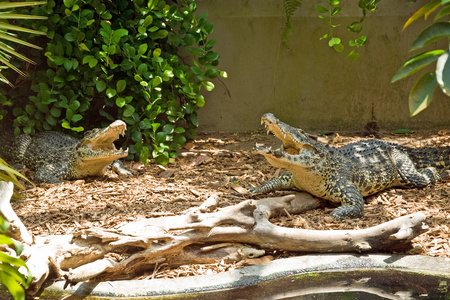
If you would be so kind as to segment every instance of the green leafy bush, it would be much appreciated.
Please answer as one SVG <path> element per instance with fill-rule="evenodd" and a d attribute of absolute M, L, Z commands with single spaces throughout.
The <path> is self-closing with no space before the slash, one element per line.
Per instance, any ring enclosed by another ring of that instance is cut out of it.
<path fill-rule="evenodd" d="M 58 3 L 50 0 L 46 6 L 37 9 L 36 13 L 49 16 L 49 21 L 33 23 L 34 28 L 44 31 L 50 39 L 45 50 L 47 66 L 32 72 L 32 95 L 25 101 L 19 101 L 27 95 L 22 91 L 15 91 L 10 95 L 13 99 L 16 134 L 22 131 L 30 135 L 36 131 L 53 129 L 61 127 L 77 132 L 97 126 L 105 126 L 115 119 L 123 119 L 128 125 L 125 145 L 129 147 L 130 158 L 147 162 L 152 155 L 158 163 L 164 164 L 177 155 L 175 150 L 193 135 L 198 124 L 197 110 L 205 105 L 203 91 L 211 91 L 215 85 L 209 80 L 220 76 L 226 77 L 226 73 L 217 69 L 219 55 L 212 50 L 216 40 L 207 38 L 214 28 L 204 15 L 195 16 L 196 5 L 194 0 L 167 2 L 162 0 L 106 1 L 67 0 Z"/>

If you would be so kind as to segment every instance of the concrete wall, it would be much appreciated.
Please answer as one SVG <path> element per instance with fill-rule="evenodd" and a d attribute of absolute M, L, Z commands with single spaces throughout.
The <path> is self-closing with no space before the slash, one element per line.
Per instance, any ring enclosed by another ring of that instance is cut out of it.
<path fill-rule="evenodd" d="M 405 0 L 395 1 L 381 1 L 377 11 L 368 15 L 364 23 L 364 32 L 369 38 L 368 43 L 359 50 L 361 57 L 356 61 L 345 59 L 345 55 L 334 52 L 320 37 L 328 31 L 327 26 L 319 17 L 314 7 L 322 0 L 306 0 L 292 19 L 294 30 L 288 41 L 288 48 L 280 44 L 283 21 L 283 0 L 198 0 L 198 11 L 208 13 L 208 18 L 215 26 L 213 37 L 218 39 L 215 49 L 221 56 L 219 68 L 227 71 L 230 78 L 214 82 L 216 86 L 214 91 L 206 94 L 206 106 L 199 111 L 200 131 L 251 131 L 261 129 L 260 116 L 268 111 L 289 124 L 308 130 L 362 130 L 367 122 L 371 121 L 373 116 L 382 129 L 389 130 L 397 128 L 424 129 L 449 128 L 450 99 L 437 89 L 432 104 L 416 117 L 409 118 L 408 94 L 417 77 L 391 84 L 390 80 L 400 66 L 409 56 L 408 49 L 414 39 L 426 23 L 421 21 L 402 32 L 403 23 L 425 2 L 410 3 Z M 354 1 L 344 1 L 352 4 L 345 6 L 336 22 L 346 25 L 358 20 L 362 14 Z"/>

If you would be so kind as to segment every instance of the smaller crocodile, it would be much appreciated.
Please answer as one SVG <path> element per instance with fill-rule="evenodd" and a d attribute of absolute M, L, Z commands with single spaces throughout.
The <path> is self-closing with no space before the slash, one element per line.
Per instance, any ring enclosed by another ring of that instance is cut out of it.
<path fill-rule="evenodd" d="M 111 165 L 115 171 L 121 174 L 130 175 L 131 173 L 125 169 L 119 159 L 128 156 L 128 150 L 116 149 L 114 142 L 120 135 L 124 135 L 126 128 L 126 123 L 120 120 L 116 120 L 106 128 L 101 129 L 97 128 L 86 132 L 84 136 L 81 140 L 59 132 L 51 131 L 46 131 L 38 133 L 32 136 L 24 134 L 14 137 L 14 133 L 7 131 L 1 134 L 0 139 L 0 156 L 8 162 L 16 167 L 26 167 L 35 171 L 35 182 L 39 183 L 43 182 L 48 183 L 59 183 L 63 180 L 77 179 L 92 176 L 99 176 L 103 175 L 107 167 Z"/>
<path fill-rule="evenodd" d="M 450 147 L 430 148 L 410 148 L 376 139 L 362 140 L 339 147 L 332 147 L 319 142 L 316 137 L 282 122 L 272 114 L 265 114 L 261 119 L 267 130 L 281 140 L 283 144 L 282 150 L 274 150 L 256 146 L 255 152 L 264 156 L 273 166 L 285 169 L 289 172 L 273 179 L 256 188 L 247 188 L 251 192 L 267 192 L 280 189 L 289 189 L 294 188 L 308 192 L 317 197 L 342 204 L 330 214 L 337 219 L 362 217 L 364 205 L 363 196 L 371 195 L 394 186 L 413 188 L 421 188 L 435 183 L 449 176 L 450 160 Z"/>

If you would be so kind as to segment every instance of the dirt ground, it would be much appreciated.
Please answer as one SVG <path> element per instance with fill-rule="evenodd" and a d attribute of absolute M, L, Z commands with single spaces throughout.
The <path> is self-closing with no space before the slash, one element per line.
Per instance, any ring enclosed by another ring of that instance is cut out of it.
<path fill-rule="evenodd" d="M 14 200 L 13 207 L 28 229 L 35 235 L 70 234 L 80 229 L 96 226 L 107 228 L 113 228 L 123 223 L 145 218 L 151 218 L 179 214 L 193 206 L 197 206 L 213 194 L 220 194 L 221 207 L 236 204 L 248 198 L 257 199 L 269 196 L 288 194 L 290 191 L 281 191 L 270 194 L 242 196 L 236 192 L 239 188 L 259 185 L 284 171 L 269 165 L 262 156 L 250 153 L 256 142 L 276 147 L 280 144 L 275 137 L 260 132 L 234 134 L 216 133 L 198 135 L 195 140 L 185 145 L 173 163 L 163 166 L 152 163 L 148 165 L 132 162 L 125 162 L 126 167 L 134 171 L 134 176 L 121 178 L 110 170 L 104 177 L 65 182 L 59 185 L 41 185 L 35 188 L 30 185 L 21 199 Z M 429 227 L 428 231 L 414 239 L 414 248 L 408 253 L 450 257 L 450 181 L 447 180 L 425 189 L 390 189 L 366 198 L 365 212 L 363 218 L 354 220 L 336 221 L 329 216 L 334 207 L 330 205 L 298 215 L 282 216 L 271 219 L 275 224 L 290 227 L 322 230 L 357 229 L 370 227 L 410 213 L 421 211 L 427 215 L 426 223 Z M 450 145 L 450 136 L 446 131 L 395 135 L 388 133 L 381 134 L 382 139 L 414 147 L 433 147 Z M 145 278 L 163 278 L 214 273 L 229 270 L 237 266 L 221 263 L 210 265 L 186 265 L 173 270 L 162 266 Z M 337 146 L 359 139 L 358 135 L 339 135 L 334 132 L 321 140 Z M 302 254 L 279 252 L 270 254 L 276 258 Z M 26 171 L 26 175 L 33 179 L 31 171 Z"/>

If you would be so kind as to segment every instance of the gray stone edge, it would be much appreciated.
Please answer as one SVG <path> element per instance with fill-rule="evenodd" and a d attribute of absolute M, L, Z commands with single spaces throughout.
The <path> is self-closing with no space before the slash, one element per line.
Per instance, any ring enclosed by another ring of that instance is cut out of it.
<path fill-rule="evenodd" d="M 268 280 L 288 276 L 324 271 L 341 271 L 359 269 L 396 269 L 401 271 L 443 276 L 450 278 L 450 259 L 446 258 L 417 255 L 393 255 L 373 254 L 363 255 L 341 254 L 319 254 L 315 255 L 307 255 L 276 260 L 254 266 L 250 266 L 217 274 L 205 275 L 171 279 L 129 280 L 112 281 L 95 283 L 85 282 L 64 288 L 65 282 L 57 281 L 45 289 L 43 294 L 67 294 L 88 295 L 92 297 L 143 297 L 193 293 L 234 288 L 252 285 Z"/>

